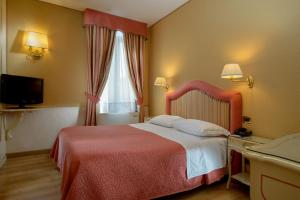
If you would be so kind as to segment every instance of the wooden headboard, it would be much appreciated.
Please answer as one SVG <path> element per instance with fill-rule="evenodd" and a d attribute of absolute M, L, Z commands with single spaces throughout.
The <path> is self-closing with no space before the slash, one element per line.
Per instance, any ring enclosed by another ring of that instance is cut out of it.
<path fill-rule="evenodd" d="M 238 128 L 242 127 L 242 98 L 240 92 L 229 91 L 225 91 L 212 85 L 202 81 L 197 80 L 189 82 L 177 90 L 173 92 L 167 94 L 166 101 L 166 114 L 177 115 L 186 118 L 194 119 L 198 119 L 214 123 L 219 125 L 227 129 L 232 132 Z"/>

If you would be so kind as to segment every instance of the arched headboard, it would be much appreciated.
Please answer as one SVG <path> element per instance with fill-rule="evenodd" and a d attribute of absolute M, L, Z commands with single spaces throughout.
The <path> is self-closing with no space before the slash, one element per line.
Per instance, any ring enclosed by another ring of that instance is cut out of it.
<path fill-rule="evenodd" d="M 202 81 L 196 80 L 187 83 L 177 90 L 173 92 L 167 94 L 166 99 L 166 113 L 168 114 L 177 115 L 185 118 L 198 119 L 211 122 L 219 125 L 227 129 L 232 132 L 238 128 L 242 127 L 242 98 L 240 92 L 229 91 L 225 91 L 212 85 Z"/>

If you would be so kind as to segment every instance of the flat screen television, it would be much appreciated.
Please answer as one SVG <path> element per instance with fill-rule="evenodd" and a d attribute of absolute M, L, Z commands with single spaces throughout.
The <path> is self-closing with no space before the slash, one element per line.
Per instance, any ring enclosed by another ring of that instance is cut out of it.
<path fill-rule="evenodd" d="M 38 104 L 43 103 L 43 87 L 44 83 L 43 79 L 37 78 L 20 76 L 4 74 L 1 74 L 0 89 L 0 99 L 1 103 L 18 105 L 18 107 L 23 108 L 25 108 L 25 105 Z"/>

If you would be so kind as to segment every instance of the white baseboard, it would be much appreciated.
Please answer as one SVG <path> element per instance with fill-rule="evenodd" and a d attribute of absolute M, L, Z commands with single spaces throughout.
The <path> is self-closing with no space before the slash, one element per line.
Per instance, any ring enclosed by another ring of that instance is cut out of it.
<path fill-rule="evenodd" d="M 2 156 L 4 157 L 0 158 L 0 169 L 6 161 L 6 156 Z"/>

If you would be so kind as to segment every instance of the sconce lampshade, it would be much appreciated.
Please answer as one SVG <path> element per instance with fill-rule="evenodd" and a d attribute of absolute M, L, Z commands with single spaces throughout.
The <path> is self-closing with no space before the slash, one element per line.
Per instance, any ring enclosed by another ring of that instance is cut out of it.
<path fill-rule="evenodd" d="M 243 76 L 243 74 L 239 65 L 240 64 L 226 64 L 223 69 L 221 76 L 221 78 L 232 79 L 242 78 Z"/>
<path fill-rule="evenodd" d="M 46 34 L 39 33 L 35 32 L 27 32 L 27 37 L 25 43 L 26 46 L 38 48 L 48 49 L 48 38 Z"/>
<path fill-rule="evenodd" d="M 154 83 L 155 86 L 158 86 L 167 88 L 168 86 L 166 79 L 163 77 L 157 77 Z"/>

